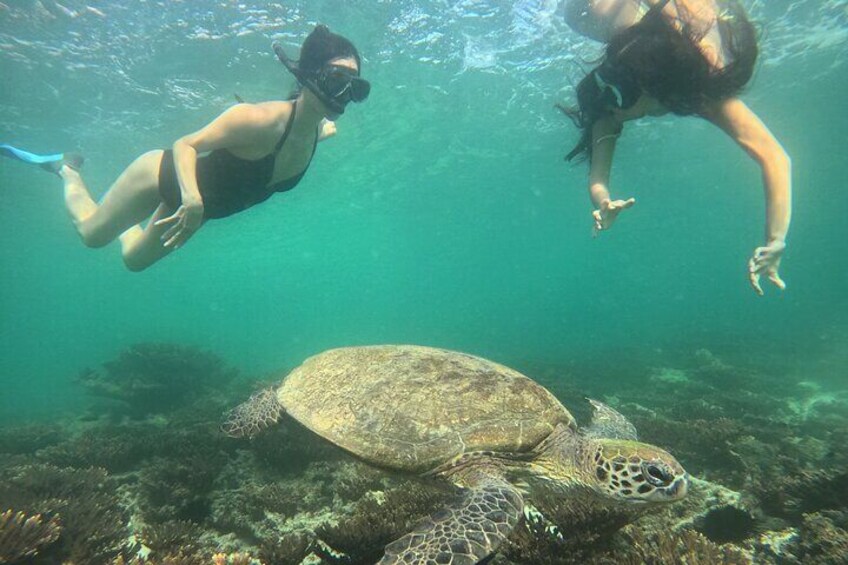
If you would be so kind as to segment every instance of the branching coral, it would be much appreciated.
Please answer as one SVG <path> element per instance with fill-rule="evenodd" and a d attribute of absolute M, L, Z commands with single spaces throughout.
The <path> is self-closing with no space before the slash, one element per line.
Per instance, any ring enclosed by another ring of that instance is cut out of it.
<path fill-rule="evenodd" d="M 816 471 L 804 470 L 793 473 L 787 473 L 781 468 L 767 470 L 753 481 L 750 489 L 758 501 L 762 510 L 771 515 L 797 522 L 803 513 L 810 513 L 825 509 L 848 508 L 848 472 L 842 471 L 814 470 Z"/>
<path fill-rule="evenodd" d="M 0 475 L 0 504 L 20 509 L 30 513 L 43 513 L 58 516 L 63 526 L 63 531 L 59 542 L 50 547 L 50 553 L 56 562 L 62 559 L 80 563 L 103 563 L 127 550 L 127 518 L 113 491 L 114 484 L 103 469 L 74 469 L 60 468 L 49 465 L 33 465 L 6 469 Z"/>
<path fill-rule="evenodd" d="M 310 535 L 299 533 L 291 533 L 275 539 L 270 539 L 263 541 L 260 550 L 259 556 L 262 562 L 274 565 L 300 565 L 303 561 L 311 552 L 315 541 Z"/>
<path fill-rule="evenodd" d="M 512 550 L 493 560 L 496 565 L 536 563 L 550 565 L 748 565 L 754 562 L 747 553 L 731 545 L 717 545 L 695 531 L 688 530 L 677 532 L 664 531 L 649 533 L 640 528 L 632 526 L 600 545 L 591 546 L 582 544 L 579 538 L 570 541 L 532 531 L 522 526 L 510 537 Z M 519 553 L 515 548 L 522 548 Z"/>
<path fill-rule="evenodd" d="M 198 542 L 203 530 L 195 523 L 187 521 L 167 521 L 159 524 L 147 525 L 142 529 L 139 537 L 143 544 L 157 554 L 164 555 L 181 552 L 197 552 L 200 548 Z"/>
<path fill-rule="evenodd" d="M 135 426 L 127 426 L 119 427 L 112 426 L 105 428 L 97 428 L 87 431 L 68 441 L 38 451 L 38 459 L 60 466 L 88 467 L 93 466 L 102 467 L 112 472 L 124 472 L 132 469 L 142 460 L 161 450 L 161 442 L 157 440 L 157 433 L 147 427 Z"/>
<path fill-rule="evenodd" d="M 731 546 L 715 544 L 697 532 L 687 530 L 677 533 L 664 532 L 647 536 L 637 530 L 629 535 L 630 549 L 625 555 L 617 556 L 615 562 L 624 565 L 663 565 L 671 563 L 685 565 L 746 565 L 752 563 L 751 558 L 744 552 Z"/>
<path fill-rule="evenodd" d="M 63 440 L 64 434 L 58 426 L 50 425 L 32 425 L 30 426 L 21 426 L 0 428 L 0 454 L 32 454 L 38 450 L 58 443 Z"/>
<path fill-rule="evenodd" d="M 211 523 L 218 531 L 235 534 L 243 540 L 263 547 L 267 553 L 293 554 L 285 546 L 271 552 L 287 534 L 293 532 L 304 533 L 326 518 L 330 512 L 341 509 L 362 497 L 366 492 L 385 488 L 386 474 L 375 470 L 355 461 L 313 462 L 300 474 L 278 473 L 258 463 L 253 453 L 244 451 L 219 474 L 214 492 L 210 495 L 212 508 Z"/>
<path fill-rule="evenodd" d="M 146 463 L 140 474 L 139 485 L 139 506 L 147 520 L 154 521 L 183 520 L 203 521 L 209 514 L 210 503 L 208 496 L 213 487 L 214 482 L 224 462 L 221 456 L 194 456 L 177 459 L 173 458 L 155 458 Z"/>
<path fill-rule="evenodd" d="M 840 512 L 824 512 L 804 515 L 797 546 L 793 548 L 793 555 L 801 564 L 818 565 L 844 563 L 848 562 L 848 513 Z"/>
<path fill-rule="evenodd" d="M 690 472 L 700 473 L 721 470 L 726 480 L 729 469 L 741 476 L 744 471 L 744 464 L 732 448 L 732 443 L 749 431 L 737 421 L 727 418 L 720 418 L 713 420 L 674 420 L 659 416 L 650 418 L 638 417 L 634 418 L 634 423 L 639 431 L 641 438 L 647 438 L 651 442 L 671 450 Z"/>
<path fill-rule="evenodd" d="M 350 564 L 367 563 L 374 563 L 380 559 L 385 545 L 407 533 L 419 522 L 448 502 L 455 493 L 449 490 L 443 490 L 410 481 L 386 493 L 383 501 L 373 497 L 367 497 L 358 502 L 352 514 L 335 525 L 324 524 L 316 532 L 319 539 L 335 552 L 344 554 L 343 559 L 330 552 L 315 551 L 326 561 Z"/>
<path fill-rule="evenodd" d="M 54 542 L 59 538 L 61 530 L 60 520 L 56 515 L 45 520 L 41 514 L 29 515 L 11 510 L 7 511 L 0 513 L 0 563 L 13 563 L 20 559 L 37 554 L 41 548 Z"/>
<path fill-rule="evenodd" d="M 217 553 L 210 555 L 180 551 L 175 553 L 161 556 L 148 558 L 134 557 L 130 559 L 119 557 L 112 561 L 111 565 L 265 565 L 262 561 L 255 559 L 250 555 L 245 553 Z"/>
<path fill-rule="evenodd" d="M 145 558 L 135 557 L 131 559 L 124 559 L 121 555 L 113 561 L 111 565 L 211 565 L 211 558 L 207 555 L 200 555 L 192 553 L 188 554 L 181 552 L 155 557 Z"/>
<path fill-rule="evenodd" d="M 209 389 L 225 385 L 237 374 L 234 370 L 226 367 L 221 359 L 213 354 L 178 345 L 156 343 L 137 344 L 124 351 L 115 360 L 104 363 L 100 370 L 88 369 L 80 373 L 77 379 L 92 395 L 119 401 L 124 405 L 122 411 L 135 418 L 153 413 L 165 413 L 180 407 Z"/>
<path fill-rule="evenodd" d="M 516 563 L 583 563 L 609 544 L 614 535 L 624 526 L 642 516 L 646 510 L 616 505 L 605 505 L 587 493 L 577 491 L 565 501 L 559 496 L 547 496 L 542 492 L 531 500 L 545 520 L 526 520 L 517 527 L 500 550 L 505 557 Z M 556 531 L 550 530 L 551 526 L 556 526 Z M 557 557 L 567 555 L 567 560 Z"/>

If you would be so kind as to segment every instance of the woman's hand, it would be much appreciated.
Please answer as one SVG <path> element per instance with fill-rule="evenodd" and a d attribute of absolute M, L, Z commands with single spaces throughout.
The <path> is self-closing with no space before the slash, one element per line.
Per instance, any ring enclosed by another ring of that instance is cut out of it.
<path fill-rule="evenodd" d="M 335 122 L 330 120 L 323 120 L 321 130 L 319 134 L 319 141 L 326 139 L 333 136 L 337 134 L 337 127 Z"/>
<path fill-rule="evenodd" d="M 605 199 L 601 201 L 600 208 L 593 211 L 594 225 L 593 234 L 596 238 L 600 231 L 608 230 L 612 225 L 616 219 L 619 213 L 625 209 L 632 207 L 635 203 L 635 198 L 631 198 L 626 200 L 615 200 Z"/>
<path fill-rule="evenodd" d="M 185 243 L 202 224 L 203 220 L 203 208 L 202 204 L 183 204 L 170 216 L 157 221 L 154 225 L 158 227 L 163 226 L 171 225 L 160 238 L 165 248 L 177 249 Z"/>
<path fill-rule="evenodd" d="M 782 240 L 775 240 L 770 242 L 765 246 L 756 248 L 748 264 L 749 276 L 749 281 L 754 291 L 761 296 L 765 294 L 760 284 L 760 279 L 763 275 L 767 276 L 768 280 L 781 290 L 785 290 L 786 286 L 785 282 L 780 278 L 778 271 L 783 253 L 785 249 L 785 242 Z"/>

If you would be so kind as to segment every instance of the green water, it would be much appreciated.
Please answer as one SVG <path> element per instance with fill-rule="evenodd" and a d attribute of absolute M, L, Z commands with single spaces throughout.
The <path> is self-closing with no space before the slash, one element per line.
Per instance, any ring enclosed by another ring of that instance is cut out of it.
<path fill-rule="evenodd" d="M 848 66 L 848 5 L 843 1 L 745 2 L 764 30 L 762 61 L 746 98 L 794 158 L 794 216 L 782 272 L 789 290 L 756 298 L 745 281 L 746 258 L 762 241 L 764 207 L 758 167 L 718 130 L 699 120 L 667 118 L 630 125 L 620 143 L 613 176 L 613 193 L 637 198 L 639 203 L 600 239 L 592 240 L 585 167 L 562 162 L 577 133 L 552 105 L 569 99 L 580 72 L 576 61 L 599 51 L 566 28 L 554 2 L 308 1 L 266 5 L 260 2 L 37 2 L 5 0 L 0 9 L 0 140 L 45 153 L 79 148 L 87 158 L 83 176 L 98 197 L 134 156 L 199 128 L 231 104 L 235 91 L 249 101 L 280 98 L 292 84 L 268 48 L 272 38 L 294 47 L 319 20 L 354 40 L 364 56 L 364 76 L 373 82 L 372 97 L 339 120 L 339 135 L 321 145 L 308 175 L 296 190 L 229 219 L 209 223 L 183 250 L 140 275 L 124 271 L 116 244 L 97 251 L 82 247 L 63 209 L 60 181 L 35 168 L 4 159 L 0 164 L 0 270 L 0 420 L 21 422 L 79 410 L 87 402 L 73 378 L 85 367 L 100 365 L 134 342 L 163 341 L 197 346 L 213 351 L 252 376 L 279 373 L 325 348 L 354 344 L 416 343 L 469 351 L 524 369 L 574 367 L 615 390 L 616 380 L 645 372 L 656 358 L 684 359 L 700 348 L 787 379 L 811 380 L 844 390 L 848 363 L 848 320 L 845 185 Z"/>

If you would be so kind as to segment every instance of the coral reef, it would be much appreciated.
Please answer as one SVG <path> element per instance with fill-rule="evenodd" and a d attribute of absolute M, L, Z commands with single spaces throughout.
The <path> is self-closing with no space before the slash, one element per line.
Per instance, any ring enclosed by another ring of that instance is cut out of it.
<path fill-rule="evenodd" d="M 628 541 L 628 550 L 614 555 L 613 559 L 606 562 L 627 565 L 661 565 L 673 563 L 680 563 L 688 565 L 740 565 L 753 563 L 752 558 L 744 551 L 732 546 L 716 544 L 697 532 L 687 530 L 677 533 L 662 532 L 657 534 L 647 535 L 638 530 L 626 534 Z"/>
<path fill-rule="evenodd" d="M 290 533 L 281 537 L 264 540 L 261 544 L 259 551 L 259 558 L 262 563 L 277 565 L 300 565 L 313 551 L 315 541 L 313 536 L 307 533 Z"/>
<path fill-rule="evenodd" d="M 120 402 L 112 409 L 116 414 L 137 418 L 150 414 L 166 413 L 194 400 L 212 388 L 225 386 L 237 375 L 237 371 L 228 367 L 215 355 L 188 347 L 162 343 L 144 343 L 135 345 L 120 353 L 117 359 L 104 363 L 99 370 L 87 369 L 78 374 L 77 380 L 91 395 Z"/>
<path fill-rule="evenodd" d="M 104 468 L 111 472 L 124 472 L 135 468 L 141 461 L 154 455 L 161 449 L 161 444 L 156 439 L 156 435 L 146 428 L 129 425 L 128 426 L 95 428 L 83 432 L 58 444 L 47 447 L 36 452 L 38 459 L 58 466 L 69 467 L 85 467 L 94 466 Z"/>
<path fill-rule="evenodd" d="M 220 470 L 225 462 L 223 456 L 211 457 L 189 455 L 185 458 L 156 458 L 144 464 L 139 474 L 138 490 L 139 494 L 138 504 L 145 521 L 155 521 L 190 520 L 199 522 L 204 520 L 210 515 L 210 501 L 208 497 Z"/>
<path fill-rule="evenodd" d="M 848 512 L 818 512 L 804 515 L 799 532 L 798 541 L 789 550 L 794 562 L 801 564 L 818 565 L 848 563 Z"/>
<path fill-rule="evenodd" d="M 792 473 L 786 473 L 771 467 L 763 470 L 762 475 L 751 480 L 750 492 L 754 496 L 763 512 L 769 515 L 786 519 L 796 524 L 803 514 L 829 509 L 848 508 L 848 472 L 832 470 L 803 470 Z"/>
<path fill-rule="evenodd" d="M 174 521 L 166 521 L 149 525 L 143 527 L 138 537 L 143 545 L 151 550 L 154 555 L 165 555 L 183 552 L 196 552 L 201 549 L 199 539 L 203 532 L 202 528 L 194 522 L 178 520 Z"/>
<path fill-rule="evenodd" d="M 223 412 L 248 396 L 250 386 L 215 356 L 177 345 L 149 344 L 132 347 L 96 371 L 88 371 L 79 381 L 91 393 L 114 402 L 103 409 L 63 422 L 0 428 L 0 559 L 30 564 L 77 563 L 131 565 L 284 565 L 304 563 L 374 563 L 386 546 L 456 494 L 428 483 L 404 480 L 363 464 L 287 418 L 253 439 L 228 439 L 219 429 Z M 593 506 L 551 504 L 554 497 L 537 496 L 531 500 L 547 521 L 522 523 L 491 562 L 499 564 L 727 563 L 802 564 L 846 563 L 848 544 L 848 395 L 797 379 L 737 365 L 704 349 L 677 357 L 655 355 L 641 364 L 610 363 L 581 370 L 578 364 L 523 370 L 538 378 L 584 423 L 592 414 L 583 396 L 598 397 L 623 412 L 636 426 L 642 439 L 672 451 L 694 476 L 688 499 L 632 521 L 635 516 Z M 597 379 L 582 378 L 590 369 Z"/>
<path fill-rule="evenodd" d="M 31 454 L 42 448 L 57 444 L 65 439 L 65 434 L 59 426 L 53 425 L 38 424 L 5 429 L 0 428 L 0 454 L 12 455 L 23 454 Z"/>
<path fill-rule="evenodd" d="M 316 549 L 316 553 L 324 560 L 331 563 L 360 564 L 376 563 L 382 555 L 385 545 L 407 533 L 420 521 L 446 504 L 457 493 L 414 482 L 406 482 L 380 496 L 367 496 L 360 500 L 350 515 L 342 519 L 336 524 L 325 524 L 318 528 L 316 534 L 323 544 Z"/>
<path fill-rule="evenodd" d="M 103 469 L 79 469 L 61 468 L 44 464 L 8 468 L 0 472 L 0 506 L 14 508 L 29 513 L 37 513 L 58 517 L 62 525 L 61 535 L 57 543 L 51 545 L 45 555 L 51 559 L 66 559 L 73 562 L 86 563 L 97 563 L 106 561 L 128 550 L 128 516 L 114 492 L 115 484 Z"/>
<path fill-rule="evenodd" d="M 127 560 L 122 557 L 116 558 L 111 565 L 263 565 L 263 563 L 255 559 L 248 554 L 244 553 L 232 553 L 196 554 L 177 552 L 177 553 L 165 555 L 158 557 L 143 558 L 137 557 Z"/>
<path fill-rule="evenodd" d="M 53 516 L 45 520 L 43 516 L 39 514 L 29 516 L 22 512 L 7 511 L 0 513 L 0 563 L 13 563 L 25 557 L 36 555 L 43 547 L 56 541 L 60 537 L 61 527 L 58 516 Z"/>
<path fill-rule="evenodd" d="M 665 565 L 675 564 L 698 565 L 747 565 L 754 562 L 749 552 L 729 544 L 721 545 L 713 542 L 693 530 L 651 532 L 638 526 L 628 526 L 621 533 L 599 545 L 585 546 L 577 540 L 570 543 L 559 537 L 534 532 L 525 528 L 519 530 L 511 538 L 514 554 L 502 552 L 493 561 L 494 565 L 548 564 L 553 565 Z"/>

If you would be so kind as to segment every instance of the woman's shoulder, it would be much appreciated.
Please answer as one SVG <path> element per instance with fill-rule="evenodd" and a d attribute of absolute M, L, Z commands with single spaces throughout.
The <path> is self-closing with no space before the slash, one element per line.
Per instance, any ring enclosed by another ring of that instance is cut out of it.
<path fill-rule="evenodd" d="M 277 100 L 272 100 L 270 101 L 265 101 L 252 104 L 254 107 L 256 112 L 264 115 L 276 121 L 282 118 L 286 120 L 294 107 L 291 101 L 287 100 L 283 101 Z"/>
<path fill-rule="evenodd" d="M 266 102 L 248 103 L 239 103 L 229 108 L 226 112 L 239 121 L 257 127 L 266 127 L 279 123 L 280 120 L 287 120 L 292 108 L 291 102 L 285 101 L 264 101 Z"/>

